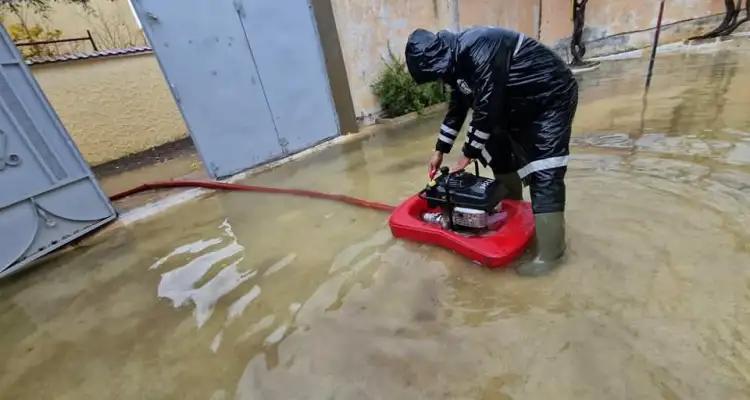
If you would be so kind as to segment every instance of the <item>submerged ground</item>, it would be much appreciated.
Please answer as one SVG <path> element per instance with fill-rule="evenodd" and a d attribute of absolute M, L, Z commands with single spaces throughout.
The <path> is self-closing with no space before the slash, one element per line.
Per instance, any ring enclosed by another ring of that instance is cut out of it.
<path fill-rule="evenodd" d="M 750 43 L 736 42 L 715 50 L 660 56 L 650 95 L 643 101 L 644 60 L 609 62 L 581 77 L 581 97 L 568 182 L 568 259 L 564 266 L 549 276 L 533 279 L 517 277 L 512 271 L 487 271 L 443 250 L 392 239 L 383 213 L 319 201 L 245 193 L 215 194 L 173 209 L 152 219 L 98 236 L 77 249 L 0 284 L 0 399 L 180 398 L 185 399 L 308 399 L 701 398 L 725 399 L 750 397 L 750 67 Z M 247 180 L 255 184 L 310 188 L 396 203 L 425 184 L 426 164 L 440 120 L 435 115 L 366 139 L 337 146 Z"/>

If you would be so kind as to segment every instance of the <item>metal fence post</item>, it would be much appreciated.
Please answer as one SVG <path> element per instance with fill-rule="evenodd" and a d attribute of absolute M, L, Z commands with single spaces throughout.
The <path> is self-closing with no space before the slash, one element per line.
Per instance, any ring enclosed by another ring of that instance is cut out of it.
<path fill-rule="evenodd" d="M 86 33 L 87 31 L 88 40 L 90 41 L 94 51 L 98 51 L 98 49 L 91 33 L 87 28 Z"/>

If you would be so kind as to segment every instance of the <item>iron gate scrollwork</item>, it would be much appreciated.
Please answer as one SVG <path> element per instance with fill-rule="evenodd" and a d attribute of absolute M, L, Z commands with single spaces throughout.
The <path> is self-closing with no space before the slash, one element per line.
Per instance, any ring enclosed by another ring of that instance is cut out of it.
<path fill-rule="evenodd" d="M 116 215 L 109 201 L 98 186 L 90 170 L 52 109 L 5 30 L 0 27 L 0 278 L 19 271 L 44 255 L 113 220 Z"/>

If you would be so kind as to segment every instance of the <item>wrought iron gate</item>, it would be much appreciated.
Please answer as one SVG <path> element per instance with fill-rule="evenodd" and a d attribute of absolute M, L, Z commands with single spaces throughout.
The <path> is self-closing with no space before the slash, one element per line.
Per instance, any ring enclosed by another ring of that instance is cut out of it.
<path fill-rule="evenodd" d="M 0 26 L 0 278 L 18 271 L 40 257 L 99 227 L 116 217 L 109 201 L 99 188 L 91 172 L 34 79 L 6 31 Z"/>

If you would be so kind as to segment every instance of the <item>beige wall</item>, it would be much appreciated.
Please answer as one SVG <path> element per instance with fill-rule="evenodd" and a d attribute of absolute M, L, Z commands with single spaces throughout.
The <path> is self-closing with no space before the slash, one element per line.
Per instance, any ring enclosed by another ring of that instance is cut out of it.
<path fill-rule="evenodd" d="M 534 37 L 537 37 L 538 0 L 533 1 L 534 5 L 530 7 L 523 7 L 530 0 L 503 0 L 504 6 L 494 6 L 499 0 L 375 0 L 371 1 L 349 0 L 332 0 L 335 17 L 355 109 L 358 119 L 365 123 L 374 121 L 373 115 L 379 112 L 380 106 L 370 87 L 377 77 L 387 57 L 389 45 L 395 55 L 403 58 L 404 46 L 408 36 L 415 28 L 423 28 L 432 30 L 447 29 L 454 25 L 452 4 L 459 4 L 459 22 L 461 26 L 480 25 L 501 25 L 520 30 Z"/>
<path fill-rule="evenodd" d="M 590 1 L 587 10 L 586 20 L 587 24 L 594 33 L 590 39 L 626 32 L 652 28 L 656 25 L 659 7 L 659 1 L 629 0 L 610 0 L 606 1 Z M 684 20 L 703 17 L 724 11 L 723 0 L 670 0 L 666 3 L 663 23 L 667 24 Z"/>
<path fill-rule="evenodd" d="M 541 37 L 541 41 L 548 44 L 554 44 L 562 39 L 571 37 L 573 27 L 572 20 L 572 0 L 542 0 Z"/>
<path fill-rule="evenodd" d="M 407 37 L 415 28 L 437 29 L 451 25 L 451 14 L 446 0 L 332 0 L 333 8 L 355 109 L 358 118 L 368 121 L 370 114 L 378 112 L 380 108 L 377 98 L 373 95 L 370 87 L 381 70 L 388 53 L 389 46 L 395 54 L 402 58 Z"/>
<path fill-rule="evenodd" d="M 93 166 L 185 137 L 187 130 L 170 93 L 153 54 L 136 55 L 57 63 L 32 66 L 31 71 L 87 161 Z"/>
<path fill-rule="evenodd" d="M 500 26 L 519 31 L 529 36 L 537 38 L 538 32 L 539 0 L 459 0 L 460 21 L 462 29 L 472 26 L 483 25 Z"/>
<path fill-rule="evenodd" d="M 587 10 L 584 40 L 587 44 L 587 56 L 606 55 L 650 46 L 653 40 L 653 29 L 657 23 L 659 2 L 612 0 L 607 2 L 590 2 Z M 667 0 L 663 22 L 664 26 L 659 43 L 668 43 L 682 40 L 715 27 L 723 16 L 724 9 L 723 0 Z M 554 46 L 567 46 L 568 36 L 563 39 L 548 43 Z"/>
<path fill-rule="evenodd" d="M 364 123 L 373 120 L 360 117 L 376 114 L 380 108 L 377 99 L 372 95 L 370 86 L 381 70 L 388 43 L 396 54 L 403 57 L 404 44 L 409 32 L 418 27 L 435 30 L 451 28 L 453 24 L 451 5 L 458 4 L 460 26 L 464 28 L 477 25 L 497 25 L 521 31 L 532 37 L 541 37 L 541 41 L 563 52 L 567 49 L 572 31 L 572 0 L 375 0 L 367 2 L 356 0 L 332 0 L 335 16 L 356 113 Z M 588 44 L 587 57 L 646 47 L 650 44 L 653 33 L 648 30 L 655 26 L 658 12 L 658 0 L 593 0 L 588 3 L 584 39 Z M 723 12 L 723 0 L 667 0 L 664 24 L 679 23 L 666 28 L 662 37 L 662 43 L 678 41 L 715 26 L 717 17 L 709 18 Z"/>

